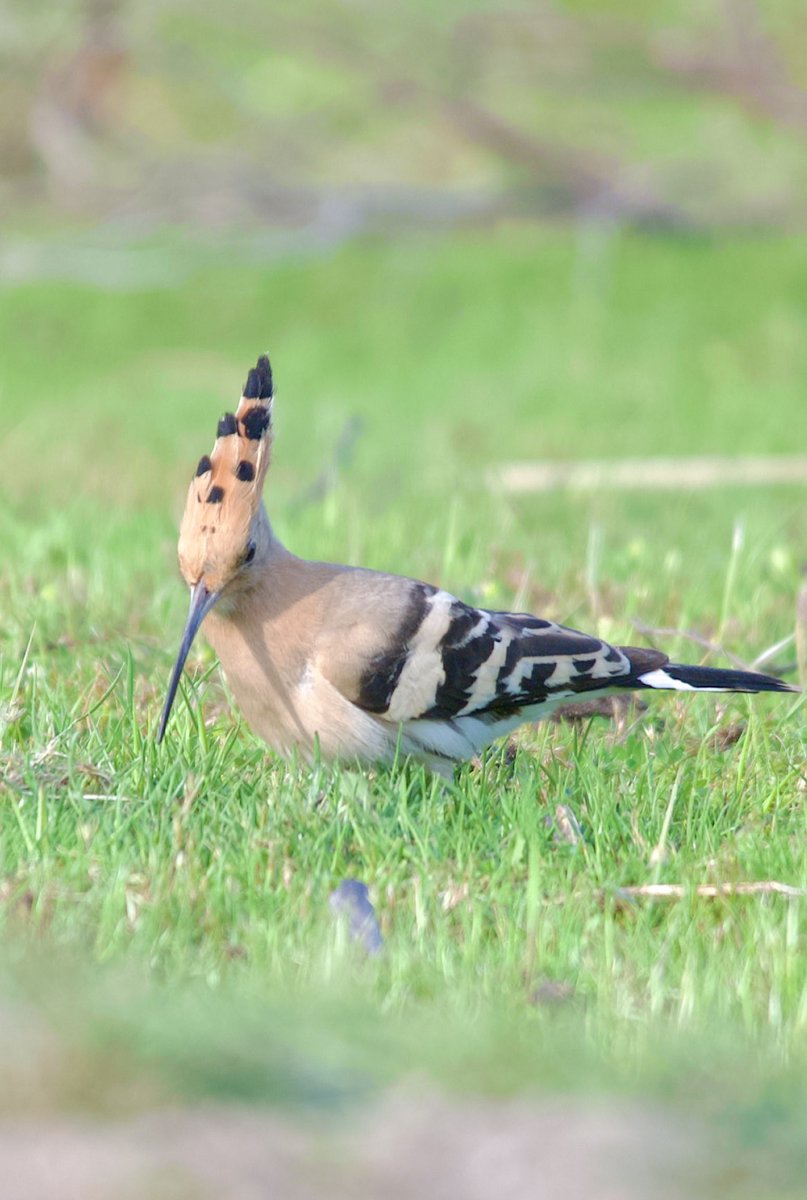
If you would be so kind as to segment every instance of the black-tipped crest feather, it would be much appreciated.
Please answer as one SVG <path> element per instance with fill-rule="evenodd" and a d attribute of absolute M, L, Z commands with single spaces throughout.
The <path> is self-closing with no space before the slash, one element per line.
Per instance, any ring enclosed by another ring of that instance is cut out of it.
<path fill-rule="evenodd" d="M 270 423 L 270 415 L 268 410 L 259 406 L 255 406 L 247 411 L 242 418 L 242 424 L 245 436 L 251 440 L 260 440 L 263 436 Z"/>
<path fill-rule="evenodd" d="M 243 398 L 248 399 L 271 399 L 273 395 L 273 383 L 270 363 L 267 355 L 259 357 L 255 368 L 249 371 L 247 380 L 243 390 Z"/>
<path fill-rule="evenodd" d="M 237 424 L 235 415 L 230 412 L 226 412 L 218 422 L 217 431 L 217 438 L 229 436 L 237 432 Z"/>

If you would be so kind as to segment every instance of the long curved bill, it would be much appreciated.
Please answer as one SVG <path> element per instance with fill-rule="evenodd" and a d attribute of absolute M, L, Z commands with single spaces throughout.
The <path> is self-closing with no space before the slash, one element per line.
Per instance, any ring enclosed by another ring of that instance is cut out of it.
<path fill-rule="evenodd" d="M 160 743 L 163 739 L 178 687 L 182 671 L 188 654 L 196 634 L 204 618 L 218 599 L 219 592 L 209 592 L 201 580 L 191 588 L 190 605 L 180 647 L 170 680 L 168 692 L 156 741 Z"/>

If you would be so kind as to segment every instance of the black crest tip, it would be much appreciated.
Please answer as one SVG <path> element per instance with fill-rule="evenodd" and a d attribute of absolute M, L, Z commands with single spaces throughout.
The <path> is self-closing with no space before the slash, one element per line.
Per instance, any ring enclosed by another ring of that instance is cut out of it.
<path fill-rule="evenodd" d="M 217 430 L 217 437 L 221 438 L 237 433 L 237 425 L 234 413 L 225 413 L 218 423 Z"/>
<path fill-rule="evenodd" d="M 262 355 L 258 360 L 255 368 L 249 371 L 247 380 L 242 393 L 244 398 L 257 400 L 264 399 L 271 399 L 273 395 L 273 384 L 271 367 L 267 355 Z"/>
<path fill-rule="evenodd" d="M 251 440 L 261 440 L 270 424 L 270 416 L 269 411 L 256 405 L 247 411 L 242 418 L 242 424 L 245 436 Z"/>

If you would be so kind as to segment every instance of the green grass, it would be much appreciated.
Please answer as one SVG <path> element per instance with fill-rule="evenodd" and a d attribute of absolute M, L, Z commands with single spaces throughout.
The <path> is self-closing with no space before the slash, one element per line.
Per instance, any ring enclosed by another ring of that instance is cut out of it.
<path fill-rule="evenodd" d="M 526 1088 L 632 1091 L 792 1129 L 803 1110 L 807 1006 L 806 901 L 769 896 L 624 902 L 618 888 L 653 881 L 696 884 L 773 879 L 807 887 L 804 709 L 798 698 L 656 698 L 625 737 L 605 721 L 526 730 L 512 766 L 498 753 L 446 786 L 416 769 L 362 774 L 286 764 L 269 755 L 230 707 L 211 653 L 201 642 L 164 746 L 153 737 L 187 602 L 174 565 L 175 520 L 188 474 L 259 351 L 271 350 L 278 383 L 278 439 L 266 500 L 283 539 L 299 553 L 417 574 L 492 606 L 523 605 L 621 640 L 637 638 L 630 621 L 697 630 L 749 659 L 792 631 L 800 564 L 807 559 L 803 489 L 501 497 L 480 484 L 483 469 L 509 458 L 794 450 L 805 443 L 804 241 L 689 243 L 619 238 L 610 247 L 606 274 L 581 272 L 578 246 L 564 231 L 509 228 L 481 242 L 469 236 L 354 244 L 329 257 L 244 272 L 208 261 L 175 288 L 110 294 L 79 286 L 37 284 L 0 292 L 2 481 L 0 585 L 0 920 L 8 1002 L 55 1019 L 95 1082 L 144 1076 L 170 1091 L 335 1103 L 418 1069 L 451 1086 L 505 1092 Z M 328 894 L 347 875 L 369 884 L 387 944 L 379 961 L 363 962 L 330 917 Z M 355 454 L 323 501 L 300 502 L 351 416 L 364 421 Z M 583 828 L 577 846 L 558 838 L 552 814 L 567 804 Z M 539 989 L 547 982 L 571 986 L 571 1000 L 547 1006 Z M 52 1094 L 86 1104 L 89 1087 L 70 1092 L 67 1069 Z M 697 661 L 699 647 L 671 636 L 663 648 Z M 744 732 L 732 745 L 715 735 L 740 721 Z"/>

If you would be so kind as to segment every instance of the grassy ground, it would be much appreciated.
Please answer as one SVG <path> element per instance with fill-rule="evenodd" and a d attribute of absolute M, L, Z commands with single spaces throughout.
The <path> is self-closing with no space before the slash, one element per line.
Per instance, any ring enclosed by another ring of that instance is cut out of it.
<path fill-rule="evenodd" d="M 748 660 L 791 632 L 807 539 L 801 488 L 503 498 L 482 487 L 482 471 L 507 458 L 798 451 L 805 444 L 804 241 L 690 242 L 615 238 L 596 255 L 562 230 L 509 227 L 481 242 L 471 235 L 350 245 L 329 257 L 243 271 L 208 261 L 176 287 L 111 294 L 76 285 L 32 284 L 0 292 L 0 436 L 4 447 L 0 520 L 0 916 L 9 1048 L 23 1029 L 59 1031 L 42 1076 L 37 1056 L 12 1057 L 15 1107 L 144 1103 L 155 1095 L 234 1096 L 335 1106 L 418 1071 L 463 1090 L 623 1093 L 689 1110 L 778 1149 L 780 1172 L 767 1195 L 786 1196 L 800 1166 L 807 1018 L 806 900 L 764 895 L 661 903 L 621 898 L 623 885 L 776 879 L 806 886 L 804 710 L 797 698 L 656 698 L 626 724 L 546 725 L 524 733 L 513 764 L 497 753 L 447 786 L 414 769 L 365 775 L 307 770 L 272 759 L 231 709 L 211 654 L 201 641 L 164 747 L 153 736 L 187 601 L 174 564 L 175 523 L 188 475 L 259 351 L 270 350 L 278 379 L 278 441 L 266 500 L 282 538 L 299 553 L 417 574 L 495 607 L 522 605 L 620 640 L 637 639 L 631 621 L 696 631 Z M 327 896 L 348 875 L 368 883 L 386 941 L 382 957 L 364 962 L 333 922 Z M 658 640 L 673 655 L 699 661 L 701 649 L 675 635 Z M 574 813 L 583 835 L 572 844 L 562 836 L 558 805 Z M 336 471 L 333 446 L 352 429 L 352 447 Z M 792 644 L 772 664 L 795 661 Z M 324 499 L 311 489 L 325 471 Z"/>

